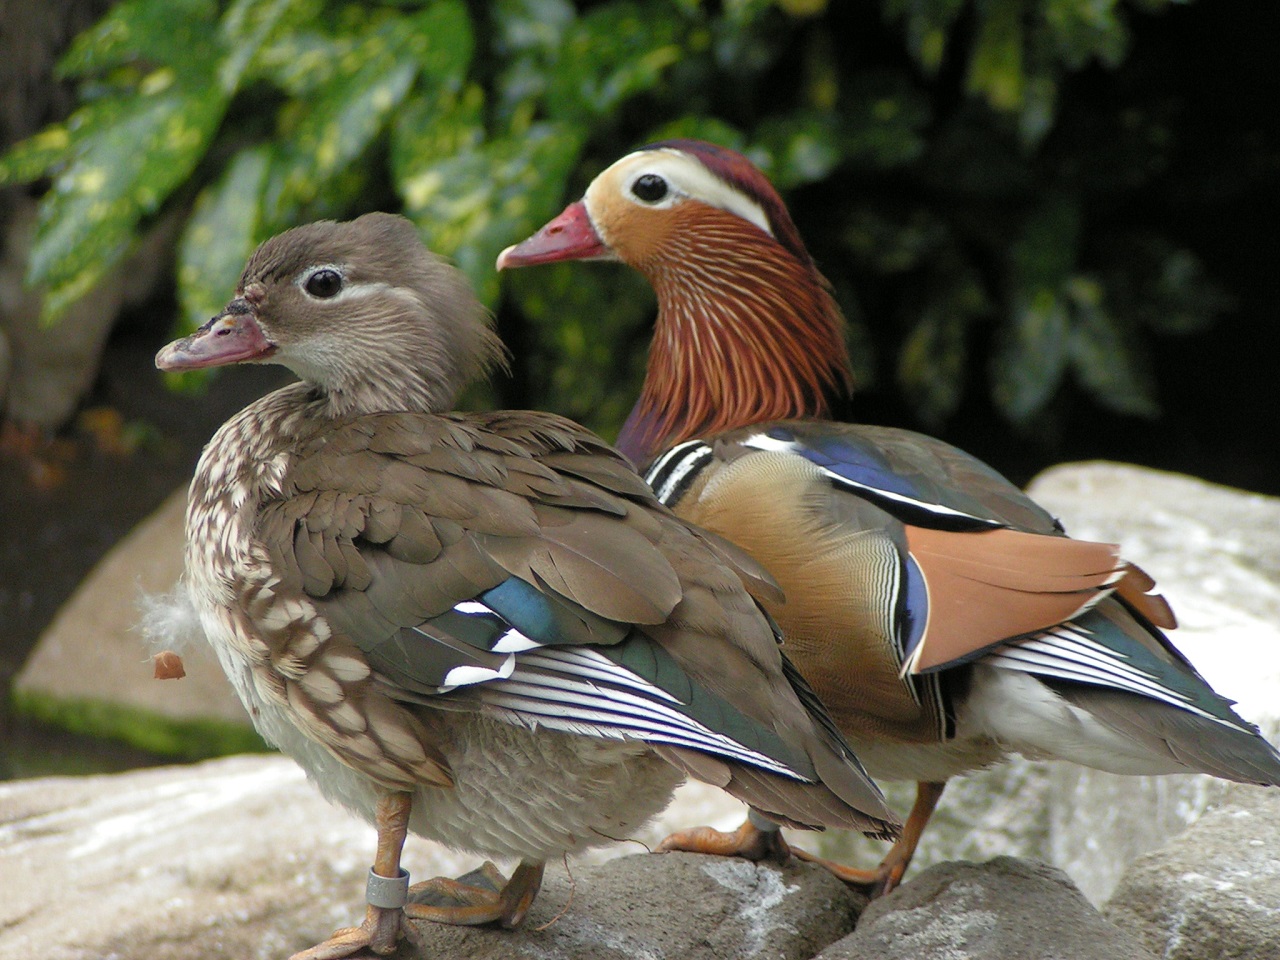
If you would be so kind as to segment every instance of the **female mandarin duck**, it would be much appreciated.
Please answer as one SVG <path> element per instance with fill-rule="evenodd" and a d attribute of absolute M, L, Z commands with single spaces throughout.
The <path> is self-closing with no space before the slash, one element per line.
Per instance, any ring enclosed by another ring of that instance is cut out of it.
<path fill-rule="evenodd" d="M 846 879 L 884 893 L 899 883 L 948 778 L 1018 753 L 1035 758 L 1059 758 L 1124 775 L 1194 771 L 1265 785 L 1280 784 L 1280 756 L 1209 687 L 1159 630 L 1176 622 L 1148 576 L 1119 558 L 1116 546 L 1070 540 L 1052 517 L 984 463 L 940 441 L 905 430 L 828 422 L 827 398 L 852 387 L 842 315 L 773 186 L 742 155 L 709 144 L 688 140 L 658 143 L 624 157 L 595 178 L 582 198 L 526 241 L 502 252 L 499 268 L 577 259 L 618 260 L 642 271 L 656 291 L 659 307 L 646 380 L 618 443 L 678 515 L 732 540 L 762 562 L 783 588 L 786 604 L 764 599 L 786 638 L 784 647 L 875 777 L 918 781 L 917 797 L 902 837 L 875 872 L 826 865 Z M 700 829 L 669 839 L 668 847 L 759 856 L 786 845 L 749 822 L 733 836 Z"/>
<path fill-rule="evenodd" d="M 546 860 L 625 836 L 665 805 L 683 773 L 713 782 L 784 824 L 853 827 L 881 837 L 896 834 L 898 824 L 814 697 L 779 652 L 775 629 L 739 579 L 763 577 L 749 560 L 676 519 L 620 455 L 579 426 L 552 415 L 530 412 L 446 413 L 460 387 L 500 358 L 500 345 L 460 274 L 424 250 L 408 220 L 372 213 L 349 223 L 313 223 L 268 240 L 249 259 L 234 300 L 196 333 L 161 350 L 156 365 L 172 371 L 248 362 L 280 362 L 303 379 L 248 406 L 220 429 L 206 448 L 192 482 L 187 520 L 186 585 L 224 668 L 261 733 L 302 765 L 324 794 L 376 822 L 379 837 L 364 922 L 297 956 L 313 959 L 392 950 L 399 935 L 413 935 L 404 916 L 456 923 L 519 924 L 536 894 Z M 488 864 L 474 883 L 437 879 L 410 889 L 399 860 L 407 829 L 461 849 L 522 860 L 508 883 Z"/>

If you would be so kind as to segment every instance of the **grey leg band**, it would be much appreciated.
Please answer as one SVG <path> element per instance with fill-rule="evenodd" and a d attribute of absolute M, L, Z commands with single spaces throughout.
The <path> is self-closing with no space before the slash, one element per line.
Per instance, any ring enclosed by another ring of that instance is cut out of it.
<path fill-rule="evenodd" d="M 367 879 L 366 894 L 367 903 L 373 906 L 388 909 L 400 909 L 406 904 L 409 885 L 409 872 L 401 867 L 398 877 L 390 878 L 376 874 L 371 866 Z"/>

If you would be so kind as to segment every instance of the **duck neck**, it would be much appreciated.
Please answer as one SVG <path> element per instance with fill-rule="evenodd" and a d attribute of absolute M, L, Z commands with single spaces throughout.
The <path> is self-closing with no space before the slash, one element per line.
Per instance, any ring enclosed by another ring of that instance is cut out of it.
<path fill-rule="evenodd" d="M 661 261 L 640 265 L 658 296 L 658 315 L 642 392 L 620 434 L 617 446 L 640 467 L 666 449 L 687 439 L 770 420 L 828 416 L 830 397 L 847 394 L 852 384 L 843 317 L 827 283 L 811 262 L 802 262 L 749 224 L 737 229 L 731 243 L 710 247 L 703 233 L 696 243 L 673 244 Z"/>

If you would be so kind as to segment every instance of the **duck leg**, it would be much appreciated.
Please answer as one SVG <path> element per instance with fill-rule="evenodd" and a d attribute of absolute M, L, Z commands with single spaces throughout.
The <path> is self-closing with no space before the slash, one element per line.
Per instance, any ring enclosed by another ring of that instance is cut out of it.
<path fill-rule="evenodd" d="M 404 908 L 411 918 L 457 925 L 477 925 L 496 923 L 507 929 L 515 928 L 522 923 L 540 888 L 546 863 L 528 860 L 520 862 L 508 881 L 490 862 L 458 879 L 439 877 L 416 884 L 409 891 L 410 900 Z"/>
<path fill-rule="evenodd" d="M 792 848 L 792 852 L 798 859 L 818 864 L 846 883 L 869 888 L 868 893 L 873 899 L 890 892 L 899 885 L 913 857 L 924 830 L 945 789 L 945 782 L 921 782 L 917 784 L 917 796 L 903 829 L 902 834 L 879 865 L 872 870 L 859 870 L 821 858 L 797 848 Z"/>
<path fill-rule="evenodd" d="M 735 856 L 755 862 L 766 860 L 784 862 L 791 854 L 791 849 L 783 837 L 778 826 L 752 809 L 748 814 L 748 818 L 736 831 L 726 832 L 703 826 L 676 832 L 663 839 L 655 848 L 655 852 L 683 851 L 718 856 Z"/>
<path fill-rule="evenodd" d="M 920 782 L 917 786 L 917 796 L 902 833 L 878 867 L 871 870 L 856 869 L 815 855 L 788 844 L 777 825 L 752 810 L 743 825 L 734 832 L 723 832 L 707 827 L 698 827 L 672 834 L 656 845 L 656 852 L 682 851 L 722 856 L 735 856 L 754 861 L 769 859 L 784 861 L 788 855 L 820 865 L 849 885 L 868 888 L 869 895 L 874 898 L 892 891 L 900 882 L 913 857 L 924 830 L 945 789 L 945 782 Z"/>
<path fill-rule="evenodd" d="M 400 859 L 406 837 L 412 805 L 412 795 L 406 792 L 388 791 L 380 794 L 375 813 L 375 820 L 378 839 L 375 860 L 370 872 L 367 896 L 366 917 L 360 926 L 340 929 L 324 942 L 294 955 L 289 960 L 340 960 L 366 948 L 377 954 L 385 955 L 393 952 L 401 935 L 416 940 L 416 933 L 407 921 L 403 907 L 408 886 L 408 875 L 400 868 Z"/>

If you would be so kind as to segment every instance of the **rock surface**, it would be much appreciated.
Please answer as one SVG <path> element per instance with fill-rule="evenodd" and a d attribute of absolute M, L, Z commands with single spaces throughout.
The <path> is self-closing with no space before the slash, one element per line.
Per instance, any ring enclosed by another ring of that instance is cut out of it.
<path fill-rule="evenodd" d="M 249 756 L 106 776 L 30 780 L 0 784 L 0 960 L 159 960 L 283 958 L 362 918 L 363 883 L 375 842 L 372 828 L 323 801 L 290 760 Z M 425 926 L 421 952 L 403 946 L 399 956 L 531 957 L 591 960 L 598 958 L 807 958 L 851 930 L 860 900 L 820 868 L 794 863 L 783 868 L 683 854 L 621 856 L 642 848 L 634 844 L 616 844 L 571 862 L 572 884 L 560 864 L 549 865 L 547 881 L 524 929 L 514 932 Z M 465 873 L 479 864 L 476 858 L 410 837 L 404 860 L 416 879 Z M 650 845 L 677 823 L 702 816 L 696 795 L 682 794 L 670 810 L 639 837 Z"/>
<path fill-rule="evenodd" d="M 108 553 L 60 610 L 15 681 L 15 691 L 40 694 L 65 701 L 98 700 L 176 719 L 220 720 L 248 725 L 249 719 L 207 644 L 191 643 L 179 650 L 188 676 L 180 681 L 157 682 L 153 677 L 150 655 L 155 651 L 140 629 L 140 597 L 172 591 L 182 570 L 186 487 L 172 494 L 165 503 Z"/>
<path fill-rule="evenodd" d="M 934 866 L 888 896 L 871 903 L 863 913 L 855 931 L 820 954 L 819 960 L 1081 960 L 1154 960 L 1154 956 L 1133 936 L 1108 921 L 1085 899 L 1061 870 L 1040 863 L 1001 857 L 985 864 L 954 862 Z"/>
<path fill-rule="evenodd" d="M 464 957 L 468 960 L 506 960 L 513 957 L 564 960 L 635 960 L 639 958 L 695 960 L 734 960 L 759 957 L 780 960 L 805 960 L 852 930 L 858 909 L 864 902 L 824 870 L 794 861 L 783 867 L 687 854 L 630 856 L 581 870 L 573 894 L 563 873 L 550 878 L 524 927 L 515 932 L 424 925 L 421 948 L 403 952 L 424 957 Z"/>
<path fill-rule="evenodd" d="M 421 943 L 400 946 L 399 960 L 528 958 L 542 960 L 746 960 L 750 958 L 865 960 L 1216 960 L 1220 957 L 1272 960 L 1280 950 L 1280 794 L 1234 791 L 1231 805 L 1209 814 L 1164 850 L 1140 861 L 1101 916 L 1063 872 L 1041 863 L 1002 857 L 987 863 L 947 863 L 920 872 L 891 895 L 869 905 L 816 866 L 792 862 L 783 867 L 683 854 L 629 855 L 637 846 L 619 843 L 563 866 L 554 863 L 528 921 L 518 932 L 420 925 Z M 363 880 L 373 849 L 373 829 L 322 800 L 292 762 L 275 756 L 248 756 L 105 776 L 17 781 L 0 785 L 0 960 L 190 960 L 280 960 L 362 917 Z M 463 873 L 477 866 L 477 858 L 410 837 L 404 860 L 416 879 Z M 697 793 L 680 792 L 673 807 L 639 837 L 650 844 L 674 825 L 703 818 Z"/>
<path fill-rule="evenodd" d="M 1280 792 L 1231 788 L 1223 805 L 1209 812 L 1164 848 L 1140 858 L 1126 873 L 1103 912 L 1110 920 L 1136 933 L 1161 960 L 1204 960 L 1226 956 L 1238 960 L 1274 960 L 1280 956 Z"/>

